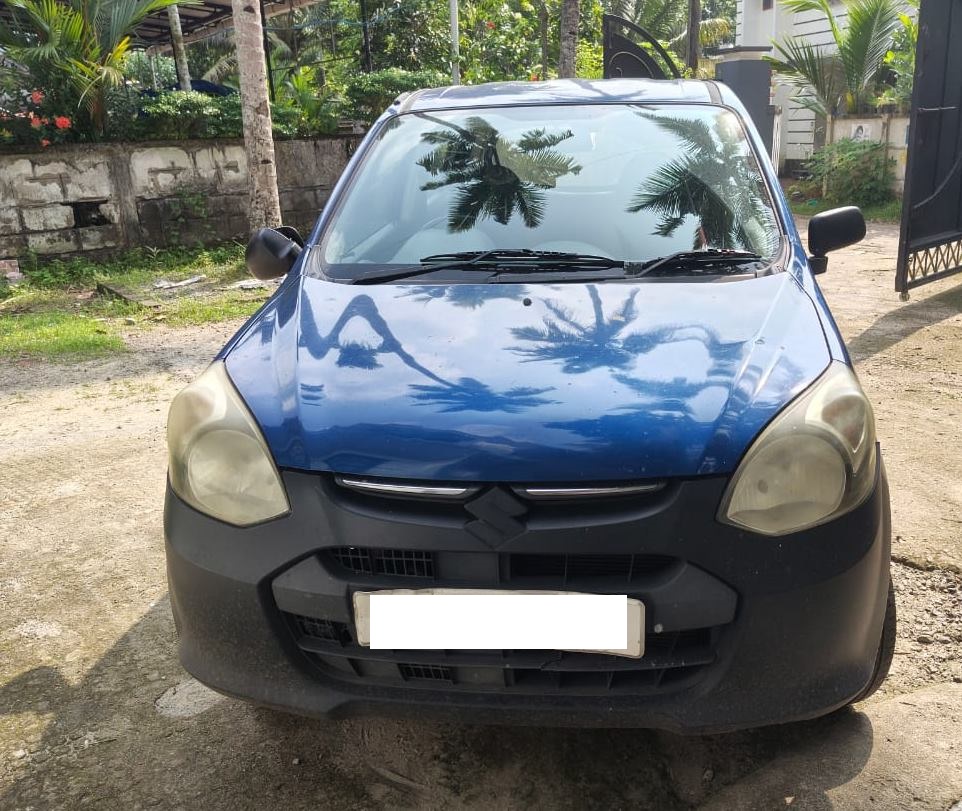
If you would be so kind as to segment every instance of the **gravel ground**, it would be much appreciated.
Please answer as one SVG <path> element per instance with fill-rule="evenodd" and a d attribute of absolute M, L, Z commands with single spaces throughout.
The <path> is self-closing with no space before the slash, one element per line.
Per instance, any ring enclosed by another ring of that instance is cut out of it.
<path fill-rule="evenodd" d="M 893 492 L 894 548 L 900 629 L 892 673 L 881 693 L 857 709 L 817 721 L 725 736 L 682 738 L 657 732 L 513 729 L 372 719 L 329 723 L 286 717 L 214 695 L 186 676 L 177 664 L 163 568 L 161 517 L 165 461 L 163 429 L 167 402 L 226 341 L 236 324 L 128 334 L 129 354 L 71 365 L 24 362 L 0 367 L 0 782 L 0 808 L 312 808 L 405 807 L 436 808 L 685 808 L 713 802 L 718 807 L 948 808 L 962 798 L 962 755 L 962 465 L 956 446 L 962 393 L 962 284 L 932 284 L 901 305 L 892 289 L 896 228 L 876 226 L 863 245 L 834 257 L 822 284 L 874 404 Z"/>

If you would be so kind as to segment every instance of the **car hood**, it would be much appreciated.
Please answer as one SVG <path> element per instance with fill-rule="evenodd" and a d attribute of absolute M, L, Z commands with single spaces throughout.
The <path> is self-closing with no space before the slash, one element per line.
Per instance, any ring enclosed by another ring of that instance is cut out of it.
<path fill-rule="evenodd" d="M 302 276 L 288 281 L 231 346 L 226 359 L 228 373 L 254 414 L 280 467 L 410 479 L 462 481 L 606 481 L 730 473 L 761 428 L 825 369 L 831 358 L 814 305 L 789 273 L 723 283 L 476 284 L 386 284 L 361 288 Z"/>

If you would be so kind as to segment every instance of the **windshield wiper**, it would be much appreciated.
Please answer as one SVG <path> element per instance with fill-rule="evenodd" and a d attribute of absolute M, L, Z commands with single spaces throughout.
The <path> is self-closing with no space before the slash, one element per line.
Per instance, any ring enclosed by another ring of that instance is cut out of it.
<path fill-rule="evenodd" d="M 752 252 L 732 249 L 707 248 L 698 250 L 682 251 L 640 263 L 633 263 L 634 267 L 629 267 L 626 274 L 630 278 L 637 278 L 659 272 L 702 272 L 702 268 L 710 269 L 722 267 L 732 269 L 747 263 L 764 261 L 764 257 Z"/>
<path fill-rule="evenodd" d="M 530 269 L 549 270 L 630 268 L 631 263 L 602 256 L 554 251 L 541 251 L 526 249 L 493 249 L 484 251 L 472 251 L 436 254 L 422 258 L 420 264 L 395 269 L 369 272 L 355 278 L 352 284 L 372 284 L 414 277 L 452 268 L 492 268 L 499 271 L 522 272 Z"/>

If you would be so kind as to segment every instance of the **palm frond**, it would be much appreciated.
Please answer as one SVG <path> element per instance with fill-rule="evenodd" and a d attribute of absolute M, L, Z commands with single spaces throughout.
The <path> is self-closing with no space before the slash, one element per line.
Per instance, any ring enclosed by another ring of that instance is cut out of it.
<path fill-rule="evenodd" d="M 840 106 L 843 94 L 841 78 L 842 68 L 840 57 L 823 46 L 816 46 L 797 38 L 788 37 L 773 43 L 776 56 L 767 58 L 775 72 L 787 83 L 796 88 L 796 97 L 811 109 L 823 115 L 835 114 Z"/>

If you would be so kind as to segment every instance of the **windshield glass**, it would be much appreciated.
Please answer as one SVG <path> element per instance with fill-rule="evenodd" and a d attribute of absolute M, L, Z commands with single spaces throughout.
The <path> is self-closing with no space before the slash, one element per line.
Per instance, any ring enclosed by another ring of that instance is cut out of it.
<path fill-rule="evenodd" d="M 404 114 L 388 122 L 358 171 L 327 228 L 320 250 L 326 275 L 347 281 L 378 267 L 414 266 L 426 257 L 455 252 L 524 249 L 598 255 L 629 261 L 645 261 L 680 251 L 710 248 L 739 249 L 771 258 L 779 245 L 780 234 L 772 203 L 740 121 L 731 111 L 713 106 L 557 105 Z"/>

